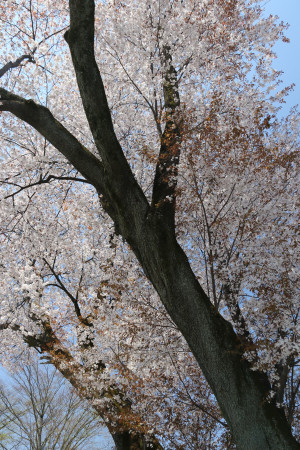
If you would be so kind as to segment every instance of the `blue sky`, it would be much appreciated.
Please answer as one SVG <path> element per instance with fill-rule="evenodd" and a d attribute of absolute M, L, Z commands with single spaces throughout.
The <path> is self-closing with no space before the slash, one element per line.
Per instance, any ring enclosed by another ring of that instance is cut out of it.
<path fill-rule="evenodd" d="M 286 33 L 287 37 L 291 40 L 288 44 L 280 42 L 274 47 L 278 57 L 274 63 L 274 67 L 284 71 L 282 78 L 284 85 L 296 84 L 295 90 L 289 96 L 284 112 L 287 112 L 288 109 L 296 104 L 300 105 L 300 0 L 266 0 L 261 2 L 263 3 L 267 14 L 277 15 L 282 21 L 290 24 L 290 26 Z"/>

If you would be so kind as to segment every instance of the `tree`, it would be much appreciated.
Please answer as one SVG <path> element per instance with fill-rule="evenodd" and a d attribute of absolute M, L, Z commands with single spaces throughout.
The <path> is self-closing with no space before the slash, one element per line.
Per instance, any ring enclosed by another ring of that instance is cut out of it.
<path fill-rule="evenodd" d="M 42 368 L 38 363 L 36 358 L 29 357 L 23 366 L 17 367 L 12 379 L 12 386 L 2 384 L 0 392 L 1 417 L 3 424 L 2 432 L 9 437 L 9 448 L 50 449 L 78 449 L 95 447 L 94 438 L 100 434 L 101 426 L 99 419 L 91 410 L 90 405 L 81 401 L 75 391 L 69 388 L 64 379 L 59 373 L 48 366 Z"/>
<path fill-rule="evenodd" d="M 215 396 L 238 448 L 300 448 L 290 432 L 299 390 L 297 340 L 299 306 L 296 301 L 297 256 L 295 235 L 299 221 L 297 208 L 298 116 L 295 110 L 282 122 L 275 116 L 288 90 L 275 92 L 279 75 L 271 67 L 273 43 L 283 37 L 284 26 L 271 17 L 263 20 L 257 1 L 157 2 L 95 2 L 70 0 L 70 28 L 68 4 L 62 2 L 13 2 L 3 12 L 3 48 L 11 48 L 1 72 L 6 86 L 0 89 L 3 116 L 4 167 L 1 236 L 6 258 L 3 272 L 2 332 L 47 353 L 51 361 L 84 397 L 91 399 L 98 413 L 105 418 L 118 448 L 141 448 L 145 445 L 162 448 L 155 436 L 164 434 L 146 400 L 148 389 L 154 399 L 159 386 L 166 393 L 164 410 L 158 414 L 180 423 L 179 429 L 185 431 L 183 417 L 172 408 L 168 418 L 167 405 L 176 379 L 180 379 L 181 393 L 188 382 L 200 390 L 200 376 L 192 362 L 183 380 L 177 362 L 182 348 L 182 366 L 190 359 L 181 332 Z M 225 426 L 212 400 L 205 417 L 214 417 L 214 424 Z M 164 356 L 167 352 L 173 373 L 169 374 Z M 156 374 L 155 383 L 147 373 L 147 366 Z M 147 358 L 138 353 L 151 345 Z M 160 371 L 153 357 L 163 364 Z M 71 62 L 62 34 L 71 52 Z M 147 421 L 140 419 L 147 409 Z M 287 416 L 281 406 L 285 400 Z M 74 82 L 74 70 L 79 91 Z"/>

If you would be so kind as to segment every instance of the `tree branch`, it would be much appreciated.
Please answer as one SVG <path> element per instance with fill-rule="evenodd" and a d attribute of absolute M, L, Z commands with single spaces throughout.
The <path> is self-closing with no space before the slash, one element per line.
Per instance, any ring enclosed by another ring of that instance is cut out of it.
<path fill-rule="evenodd" d="M 77 317 L 80 322 L 81 323 L 87 326 L 91 326 L 91 325 L 88 319 L 83 317 L 81 313 L 81 312 L 77 298 L 75 298 L 62 282 L 59 276 L 55 271 L 54 269 L 48 262 L 44 257 L 43 260 L 48 267 L 55 278 L 59 285 L 58 287 L 67 295 L 73 304 L 74 306 L 75 312 Z"/>
<path fill-rule="evenodd" d="M 51 180 L 70 181 L 76 181 L 84 183 L 91 184 L 88 180 L 80 178 L 75 177 L 61 176 L 50 175 L 46 178 L 42 178 L 42 175 L 40 178 L 37 182 L 34 182 L 24 186 L 19 186 L 14 183 L 10 183 L 6 181 L 1 181 L 0 179 L 0 183 L 13 184 L 11 185 L 17 186 L 20 188 L 19 189 L 11 194 L 10 194 L 3 198 L 7 199 L 7 198 L 13 197 L 22 191 L 31 187 L 38 186 L 36 185 L 46 184 L 50 183 Z"/>
<path fill-rule="evenodd" d="M 69 46 L 80 92 L 84 108 L 95 143 L 102 159 L 103 164 L 109 176 L 108 183 L 111 193 L 121 199 L 129 190 L 133 190 L 142 192 L 135 180 L 124 154 L 115 134 L 111 116 L 102 80 L 95 58 L 94 51 L 94 14 L 95 6 L 93 0 L 70 0 L 70 28 L 65 34 L 65 39 Z M 143 195 L 143 202 L 145 206 L 145 199 Z"/>
<path fill-rule="evenodd" d="M 102 79 L 94 56 L 94 18 L 95 6 L 93 0 L 70 0 L 70 28 L 64 35 L 70 49 L 79 89 L 88 122 L 103 165 L 105 177 L 105 198 L 102 202 L 103 207 L 113 220 L 115 224 L 117 233 L 122 235 L 139 254 L 139 250 L 135 244 L 136 235 L 141 233 L 145 225 L 145 219 L 149 211 L 149 204 L 141 188 L 135 179 L 125 156 L 115 134 Z"/>
<path fill-rule="evenodd" d="M 0 87 L 0 111 L 6 111 L 10 112 L 33 127 L 64 155 L 69 162 L 85 177 L 87 181 L 93 185 L 99 193 L 105 195 L 104 178 L 104 170 L 101 161 L 97 158 L 72 135 L 61 123 L 57 121 L 51 113 L 48 108 L 37 104 L 32 100 L 27 100 Z"/>
<path fill-rule="evenodd" d="M 175 210 L 176 196 L 175 192 L 177 183 L 178 167 L 179 162 L 181 137 L 180 128 L 176 115 L 180 104 L 178 89 L 177 73 L 172 63 L 172 58 L 169 46 L 165 46 L 163 52 L 163 64 L 165 68 L 164 83 L 163 87 L 166 115 L 166 126 L 161 138 L 161 146 L 157 164 L 154 182 L 151 208 L 163 216 L 170 226 L 174 229 L 175 223 Z"/>
<path fill-rule="evenodd" d="M 27 55 L 23 55 L 15 60 L 14 62 L 10 61 L 6 64 L 0 69 L 0 78 L 6 74 L 9 70 L 14 68 L 19 67 L 24 60 L 28 60 L 28 62 L 35 63 L 35 61 L 32 54 L 25 54 Z"/>

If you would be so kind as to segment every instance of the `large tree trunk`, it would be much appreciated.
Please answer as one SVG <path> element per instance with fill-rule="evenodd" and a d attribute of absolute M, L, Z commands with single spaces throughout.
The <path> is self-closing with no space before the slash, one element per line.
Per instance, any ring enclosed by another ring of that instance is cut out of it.
<path fill-rule="evenodd" d="M 154 215 L 147 218 L 139 234 L 132 235 L 123 218 L 119 217 L 118 223 L 122 233 L 131 244 L 147 275 L 152 282 L 168 312 L 186 339 L 217 399 L 221 409 L 229 425 L 238 448 L 245 450 L 286 449 L 299 449 L 300 445 L 295 440 L 292 435 L 283 410 L 276 407 L 275 403 L 268 400 L 268 395 L 271 389 L 267 376 L 260 372 L 252 371 L 249 363 L 243 357 L 243 348 L 230 323 L 224 320 L 212 305 L 193 274 L 186 256 L 176 241 L 174 234 Z"/>
<path fill-rule="evenodd" d="M 216 312 L 197 280 L 182 249 L 176 241 L 172 208 L 160 209 L 157 200 L 150 207 L 134 178 L 114 132 L 103 84 L 94 56 L 94 2 L 90 0 L 70 0 L 70 11 L 71 27 L 66 36 L 71 51 L 72 59 L 83 104 L 95 142 L 106 170 L 104 198 L 103 206 L 115 222 L 117 232 L 121 234 L 131 246 L 149 279 L 153 284 L 169 314 L 187 341 L 215 395 L 233 434 L 237 446 L 244 450 L 300 448 L 293 437 L 283 411 L 267 399 L 270 386 L 266 375 L 252 371 L 248 362 L 243 359 L 242 344 L 238 339 L 231 325 Z M 163 178 L 156 177 L 155 183 L 160 183 L 160 188 L 154 185 L 154 193 L 161 190 L 163 196 L 166 188 Z"/>

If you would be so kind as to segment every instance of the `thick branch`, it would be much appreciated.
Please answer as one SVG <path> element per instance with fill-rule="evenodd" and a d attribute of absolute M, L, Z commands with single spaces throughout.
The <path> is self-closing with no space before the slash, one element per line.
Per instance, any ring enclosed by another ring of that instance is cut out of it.
<path fill-rule="evenodd" d="M 108 104 L 101 76 L 95 59 L 94 50 L 94 10 L 95 8 L 93 0 L 70 0 L 70 30 L 65 33 L 65 38 L 70 48 L 72 59 L 83 104 L 85 111 L 94 140 L 102 159 L 104 167 L 110 177 L 109 182 L 111 193 L 122 199 L 131 189 L 139 190 L 145 205 L 145 199 L 135 180 L 115 134 Z"/>
<path fill-rule="evenodd" d="M 61 123 L 56 120 L 49 110 L 45 107 L 37 104 L 32 100 L 27 100 L 8 91 L 0 87 L 0 111 L 8 111 L 12 113 L 17 117 L 32 126 L 66 157 L 66 158 L 89 182 L 95 186 L 99 193 L 105 194 L 104 181 L 103 183 L 104 173 L 101 161 L 98 159 L 75 138 Z"/>
<path fill-rule="evenodd" d="M 96 145 L 100 154 L 105 172 L 105 200 L 102 204 L 115 223 L 117 231 L 133 246 L 134 236 L 140 234 L 145 225 L 145 218 L 149 210 L 149 203 L 135 179 L 115 134 L 104 88 L 100 73 L 94 56 L 94 13 L 95 8 L 93 0 L 70 0 L 70 30 L 65 33 L 65 38 L 70 48 L 73 64 L 75 71 L 78 85 L 86 115 Z M 139 250 L 135 245 L 135 251 L 139 254 Z"/>
<path fill-rule="evenodd" d="M 179 124 L 176 116 L 180 103 L 178 88 L 177 73 L 172 63 L 172 59 L 169 46 L 165 46 L 163 53 L 163 64 L 165 67 L 164 82 L 163 86 L 166 115 L 166 126 L 161 138 L 161 145 L 154 182 L 152 200 L 152 206 L 159 214 L 164 216 L 164 218 L 173 229 L 175 222 L 175 193 L 177 181 L 178 168 L 180 152 L 180 145 L 181 137 Z"/>

